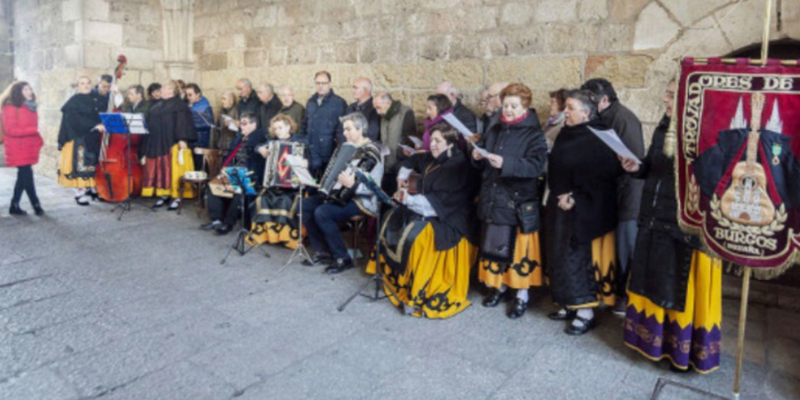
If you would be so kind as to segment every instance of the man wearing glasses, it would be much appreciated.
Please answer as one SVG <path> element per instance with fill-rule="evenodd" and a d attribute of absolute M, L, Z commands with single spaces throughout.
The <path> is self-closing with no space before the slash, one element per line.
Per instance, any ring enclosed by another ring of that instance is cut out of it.
<path fill-rule="evenodd" d="M 325 169 L 334 149 L 336 132 L 341 129 L 339 119 L 345 112 L 347 105 L 344 99 L 334 93 L 331 87 L 331 74 L 326 71 L 320 71 L 315 74 L 315 85 L 316 93 L 309 98 L 306 107 L 306 113 L 301 126 L 300 133 L 308 145 L 310 153 L 310 170 L 313 175 L 319 176 Z"/>
<path fill-rule="evenodd" d="M 227 167 L 245 167 L 251 175 L 255 190 L 259 192 L 263 177 L 265 166 L 265 158 L 258 153 L 256 149 L 267 141 L 266 133 L 258 127 L 259 117 L 254 113 L 246 113 L 240 117 L 240 124 L 241 132 L 230 144 L 231 157 Z M 239 207 L 241 201 L 240 196 L 247 194 L 235 194 L 232 200 L 214 195 L 208 189 L 207 196 L 208 213 L 211 222 L 200 226 L 201 230 L 213 231 L 218 235 L 225 235 L 232 231 L 233 227 L 239 219 L 242 211 Z M 250 196 L 246 199 L 248 204 L 254 199 Z"/>

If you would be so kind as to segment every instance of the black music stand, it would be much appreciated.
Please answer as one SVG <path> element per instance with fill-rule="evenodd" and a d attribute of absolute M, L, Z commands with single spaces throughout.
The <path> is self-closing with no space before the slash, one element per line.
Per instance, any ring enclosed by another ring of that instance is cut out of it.
<path fill-rule="evenodd" d="M 382 205 L 377 206 L 374 252 L 375 272 L 366 283 L 361 286 L 344 302 L 336 309 L 341 313 L 356 297 L 361 296 L 368 298 L 372 302 L 390 297 L 380 293 L 381 286 L 390 292 L 391 296 L 398 300 L 402 305 L 402 302 L 397 294 L 390 286 L 386 284 L 386 278 L 382 272 L 380 261 L 380 257 L 382 242 L 380 231 Z M 363 292 L 373 281 L 375 286 L 374 291 L 374 295 L 364 294 Z M 382 190 L 384 198 L 389 198 Z M 376 194 L 380 200 L 380 195 Z"/>
<path fill-rule="evenodd" d="M 127 143 L 126 154 L 127 179 L 128 183 L 127 187 L 129 191 L 133 185 L 133 174 L 131 162 L 131 150 L 132 144 L 131 135 L 135 134 L 140 135 L 148 135 L 149 133 L 145 125 L 144 114 L 138 113 L 100 113 L 100 117 L 103 124 L 106 129 L 107 134 L 122 134 L 126 136 Z M 117 209 L 121 210 L 118 221 L 120 221 L 125 212 L 130 212 L 132 208 L 131 196 L 129 194 L 125 200 L 116 204 L 111 211 L 112 213 L 117 211 Z M 149 210 L 155 212 L 154 208 Z"/>
<path fill-rule="evenodd" d="M 257 248 L 261 250 L 267 258 L 271 258 L 270 254 L 262 247 L 263 243 L 248 246 L 246 240 L 249 239 L 253 242 L 257 243 L 254 239 L 251 232 L 246 227 L 247 200 L 246 199 L 247 195 L 245 190 L 240 186 L 234 185 L 234 198 L 238 193 L 240 196 L 240 203 L 237 207 L 241 206 L 240 228 L 236 234 L 236 236 L 230 244 L 224 257 L 220 262 L 220 264 L 225 264 L 232 251 L 236 250 L 242 257 L 254 248 Z"/>

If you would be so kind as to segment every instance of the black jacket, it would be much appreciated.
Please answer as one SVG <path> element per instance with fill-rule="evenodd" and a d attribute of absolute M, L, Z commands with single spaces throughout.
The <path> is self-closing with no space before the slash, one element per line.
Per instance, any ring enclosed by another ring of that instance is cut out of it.
<path fill-rule="evenodd" d="M 192 142 L 196 141 L 198 137 L 193 121 L 193 117 L 188 104 L 177 96 L 159 102 L 152 106 L 146 121 L 150 134 L 145 135 L 139 148 L 140 154 L 150 158 L 156 158 L 170 153 L 171 147 L 180 141 Z"/>
<path fill-rule="evenodd" d="M 259 116 L 259 128 L 267 132 L 269 131 L 271 119 L 277 115 L 280 111 L 282 107 L 281 103 L 277 96 L 273 95 L 272 99 L 266 103 L 260 103 L 258 118 Z"/>
<path fill-rule="evenodd" d="M 625 107 L 618 101 L 614 101 L 609 107 L 600 113 L 600 117 L 606 126 L 615 130 L 624 144 L 640 159 L 645 156 L 644 140 L 641 123 L 632 111 Z M 643 182 L 632 180 L 626 173 L 619 177 L 617 192 L 618 217 L 620 221 L 634 220 L 638 217 L 641 200 Z"/>
<path fill-rule="evenodd" d="M 453 106 L 453 114 L 473 133 L 477 132 L 477 120 L 475 114 L 470 110 L 466 107 L 463 104 L 460 100 L 456 100 L 456 102 Z"/>
<path fill-rule="evenodd" d="M 266 160 L 261 154 L 256 151 L 258 147 L 267 142 L 267 137 L 262 129 L 259 128 L 252 132 L 246 139 L 236 154 L 227 167 L 246 167 L 248 171 L 252 173 L 252 178 L 254 185 L 257 191 L 262 185 Z M 245 137 L 241 133 L 237 135 L 230 144 L 229 152 L 233 152 Z"/>
<path fill-rule="evenodd" d="M 589 130 L 589 126 L 601 131 L 608 128 L 599 120 L 595 120 L 575 126 L 564 126 L 557 138 L 548 159 L 548 177 L 551 193 L 548 199 L 548 208 L 552 208 L 558 201 L 558 196 L 567 193 L 571 193 L 576 205 L 569 211 L 575 213 L 573 232 L 577 242 L 586 243 L 610 231 L 614 230 L 617 224 L 616 182 L 623 171 L 615 153 Z"/>
<path fill-rule="evenodd" d="M 430 152 L 418 153 L 406 158 L 402 163 L 403 167 L 411 169 L 420 174 L 419 187 L 419 194 L 424 195 L 436 212 L 436 217 L 429 220 L 434 227 L 436 249 L 440 251 L 448 250 L 459 243 L 462 238 L 466 238 L 473 243 L 477 243 L 477 232 L 476 227 L 472 220 L 474 216 L 473 194 L 476 188 L 475 181 L 463 172 L 471 168 L 467 157 L 454 145 L 449 153 L 442 153 L 438 158 L 434 158 Z"/>
<path fill-rule="evenodd" d="M 374 107 L 372 97 L 362 104 L 358 104 L 357 101 L 350 104 L 345 110 L 344 115 L 359 112 L 365 116 L 368 122 L 368 128 L 364 136 L 374 142 L 380 142 L 380 129 L 381 119 Z M 340 125 L 337 129 L 336 140 L 337 145 L 343 144 L 346 140 L 343 133 L 343 126 Z"/>
<path fill-rule="evenodd" d="M 478 216 L 481 221 L 491 224 L 517 226 L 518 222 L 516 211 L 517 205 L 539 199 L 537 179 L 543 172 L 547 158 L 547 145 L 539 124 L 535 110 L 531 109 L 527 116 L 523 121 L 510 125 L 502 121 L 494 126 L 482 139 L 481 146 L 489 152 L 503 157 L 502 169 L 493 168 L 486 159 L 475 163 L 478 168 L 482 170 L 482 183 L 478 208 Z"/>
<path fill-rule="evenodd" d="M 258 117 L 260 112 L 261 106 L 262 104 L 255 91 L 251 91 L 250 95 L 244 99 L 240 98 L 237 107 L 238 112 L 240 117 L 247 113 L 251 113 Z M 258 122 L 259 128 L 263 128 L 259 125 L 261 124 L 260 118 Z"/>
<path fill-rule="evenodd" d="M 660 307 L 683 312 L 684 308 L 693 250 L 699 247 L 699 239 L 682 233 L 677 222 L 677 203 L 675 195 L 675 179 L 673 159 L 667 158 L 663 153 L 664 139 L 670 122 L 669 118 L 664 117 L 655 130 L 648 153 L 634 177 L 645 180 L 639 222 L 639 231 L 628 286 L 630 291 L 646 298 Z"/>
<path fill-rule="evenodd" d="M 93 96 L 89 94 L 74 94 L 64 105 L 61 109 L 62 113 L 62 120 L 59 132 L 58 141 L 58 146 L 59 150 L 68 142 L 81 138 L 85 139 L 85 145 L 88 151 L 95 155 L 98 155 L 100 144 L 100 132 L 91 130 L 97 125 L 101 123 L 97 106 Z"/>

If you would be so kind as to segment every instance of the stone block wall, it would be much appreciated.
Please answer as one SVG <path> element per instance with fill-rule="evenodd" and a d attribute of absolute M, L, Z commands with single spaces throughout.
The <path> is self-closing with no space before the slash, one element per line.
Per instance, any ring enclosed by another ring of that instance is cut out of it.
<path fill-rule="evenodd" d="M 128 68 L 119 83 L 121 87 L 136 83 L 149 83 L 153 81 L 155 64 L 161 60 L 161 18 L 159 2 L 148 0 L 42 0 L 38 1 L 14 1 L 14 27 L 13 34 L 15 47 L 14 76 L 18 79 L 30 82 L 36 92 L 40 106 L 39 119 L 41 132 L 46 144 L 38 170 L 51 175 L 55 174 L 58 156 L 57 145 L 58 128 L 61 120 L 60 108 L 74 92 L 73 84 L 78 76 L 85 74 L 96 80 L 100 74 L 111 73 L 116 65 L 117 54 L 125 54 L 129 62 Z"/>
<path fill-rule="evenodd" d="M 648 136 L 663 112 L 661 94 L 666 83 L 676 72 L 675 58 L 682 55 L 718 56 L 761 40 L 764 8 L 763 0 L 532 0 L 310 0 L 276 1 L 243 0 L 227 2 L 195 0 L 194 48 L 198 81 L 216 105 L 221 91 L 232 89 L 238 77 L 249 77 L 254 83 L 265 81 L 293 86 L 300 103 L 313 93 L 313 72 L 324 68 L 333 74 L 334 91 L 352 102 L 351 82 L 358 75 L 370 77 L 379 90 L 386 89 L 414 108 L 418 118 L 424 118 L 425 99 L 442 80 L 452 80 L 462 91 L 465 104 L 477 109 L 477 95 L 483 85 L 499 80 L 524 82 L 535 91 L 534 105 L 545 119 L 549 91 L 563 87 L 574 87 L 591 77 L 606 77 L 614 83 L 623 99 L 645 123 Z M 783 1 L 781 10 L 783 31 L 773 31 L 773 38 L 799 35 L 800 3 Z"/>

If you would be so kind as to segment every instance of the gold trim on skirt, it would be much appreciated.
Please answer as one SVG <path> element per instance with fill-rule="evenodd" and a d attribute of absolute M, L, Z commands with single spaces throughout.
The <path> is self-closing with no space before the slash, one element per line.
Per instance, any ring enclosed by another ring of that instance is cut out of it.
<path fill-rule="evenodd" d="M 513 289 L 527 289 L 531 287 L 540 287 L 544 284 L 539 236 L 538 231 L 525 234 L 518 231 L 512 264 L 504 264 L 484 259 L 479 259 L 479 280 L 488 286 L 499 289 L 504 285 Z"/>
<path fill-rule="evenodd" d="M 73 163 L 74 141 L 68 141 L 62 148 L 59 159 L 58 182 L 63 187 L 83 189 L 95 187 L 95 182 L 94 178 L 67 178 L 73 172 Z"/>
<path fill-rule="evenodd" d="M 386 294 L 395 306 L 403 305 L 413 310 L 412 316 L 438 319 L 447 318 L 457 314 L 469 306 L 470 302 L 467 298 L 469 283 L 470 268 L 476 260 L 478 249 L 465 238 L 452 248 L 444 251 L 436 251 L 433 225 L 428 224 L 415 239 L 409 254 L 407 267 L 404 274 L 400 275 L 393 272 L 381 258 L 382 271 L 390 288 L 385 289 Z M 367 273 L 375 273 L 374 258 L 367 265 Z M 392 295 L 392 291 L 398 295 L 400 301 Z"/>

